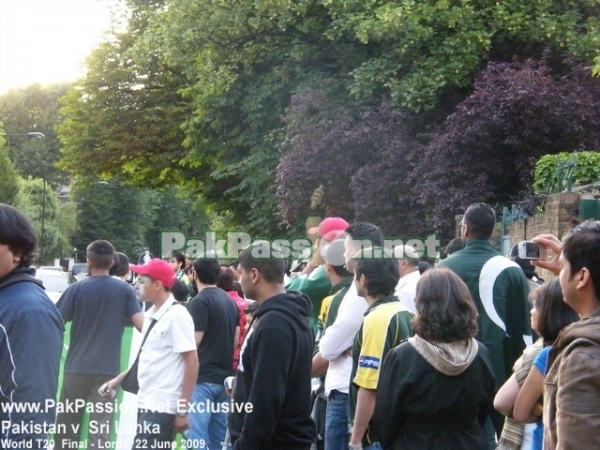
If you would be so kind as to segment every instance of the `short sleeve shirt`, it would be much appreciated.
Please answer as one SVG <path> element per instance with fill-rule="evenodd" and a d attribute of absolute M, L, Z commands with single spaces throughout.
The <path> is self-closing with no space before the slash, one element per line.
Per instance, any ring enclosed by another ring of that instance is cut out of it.
<path fill-rule="evenodd" d="M 170 296 L 166 303 L 157 311 L 152 307 L 147 311 L 142 334 L 146 334 L 152 319 L 157 321 L 150 331 L 140 354 L 138 372 L 138 380 L 140 388 L 138 394 L 138 408 L 173 414 L 177 412 L 177 401 L 181 394 L 183 386 L 184 365 L 182 353 L 196 350 L 193 321 L 186 308 L 176 303 Z"/>
<path fill-rule="evenodd" d="M 353 361 L 349 401 L 349 419 L 353 424 L 357 398 L 359 388 L 377 389 L 378 379 L 382 361 L 390 350 L 412 335 L 412 327 L 411 322 L 414 314 L 398 301 L 398 297 L 390 296 L 379 299 L 368 308 L 365 314 L 364 322 L 355 338 L 352 354 Z M 368 427 L 363 443 L 373 443 L 372 428 Z"/>
<path fill-rule="evenodd" d="M 550 351 L 553 346 L 546 346 L 538 353 L 534 360 L 533 365 L 539 370 L 541 374 L 545 376 L 547 369 L 548 360 Z"/>
<path fill-rule="evenodd" d="M 232 366 L 233 360 L 235 331 L 238 324 L 238 308 L 233 299 L 222 289 L 214 287 L 209 287 L 202 290 L 189 304 L 189 311 L 193 319 L 195 332 L 204 332 L 202 340 L 198 348 L 198 354 L 200 366 L 197 383 L 211 383 L 222 384 L 225 378 L 233 373 Z"/>
<path fill-rule="evenodd" d="M 65 322 L 71 321 L 70 341 L 65 368 L 65 373 L 115 376 L 120 373 L 120 363 L 121 341 L 125 326 L 133 315 L 141 311 L 135 292 L 131 286 L 124 282 L 107 275 L 108 276 L 91 276 L 69 286 L 62 295 L 56 305 L 62 317 Z"/>

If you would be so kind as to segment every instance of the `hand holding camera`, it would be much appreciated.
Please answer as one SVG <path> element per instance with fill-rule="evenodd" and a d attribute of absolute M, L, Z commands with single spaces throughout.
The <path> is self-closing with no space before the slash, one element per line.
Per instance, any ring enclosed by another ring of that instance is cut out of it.
<path fill-rule="evenodd" d="M 538 245 L 540 254 L 537 258 L 529 258 L 533 266 L 548 270 L 556 275 L 559 275 L 561 269 L 559 261 L 559 258 L 562 251 L 562 243 L 557 237 L 551 234 L 542 234 L 532 239 L 532 241 L 522 241 L 525 242 L 530 242 Z M 546 260 L 547 256 L 547 250 L 552 250 L 555 256 L 552 260 Z M 530 247 L 531 254 L 533 255 L 535 251 Z"/>

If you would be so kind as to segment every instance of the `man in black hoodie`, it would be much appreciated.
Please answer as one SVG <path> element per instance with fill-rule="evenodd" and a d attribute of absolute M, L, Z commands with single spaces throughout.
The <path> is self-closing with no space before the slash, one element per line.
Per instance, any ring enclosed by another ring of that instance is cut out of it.
<path fill-rule="evenodd" d="M 315 425 L 311 418 L 311 370 L 313 338 L 310 322 L 311 302 L 303 293 L 285 292 L 283 281 L 285 261 L 278 259 L 269 259 L 260 254 L 262 247 L 255 243 L 241 255 L 238 268 L 241 274 L 240 282 L 246 297 L 257 301 L 259 305 L 241 350 L 240 359 L 233 392 L 233 409 L 229 418 L 229 429 L 234 450 L 309 450 L 315 438 Z"/>

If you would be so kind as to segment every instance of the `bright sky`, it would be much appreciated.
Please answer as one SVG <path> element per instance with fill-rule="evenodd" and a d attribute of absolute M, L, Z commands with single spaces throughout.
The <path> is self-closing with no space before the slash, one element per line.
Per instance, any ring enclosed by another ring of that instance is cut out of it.
<path fill-rule="evenodd" d="M 102 40 L 103 34 L 110 26 L 109 6 L 117 0 L 0 0 L 0 95 L 12 88 L 25 86 L 36 83 L 47 84 L 68 81 L 73 81 L 85 73 L 84 66 L 85 59 L 92 49 Z"/>

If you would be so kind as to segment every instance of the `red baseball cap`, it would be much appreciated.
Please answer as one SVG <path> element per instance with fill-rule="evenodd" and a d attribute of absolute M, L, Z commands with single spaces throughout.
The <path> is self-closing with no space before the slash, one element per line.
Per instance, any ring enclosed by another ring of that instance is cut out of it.
<path fill-rule="evenodd" d="M 330 217 L 325 219 L 320 223 L 318 227 L 309 228 L 308 233 L 312 235 L 316 235 L 324 238 L 328 240 L 332 240 L 338 238 L 340 233 L 338 232 L 343 232 L 350 225 L 347 221 L 342 218 L 338 217 Z"/>
<path fill-rule="evenodd" d="M 144 265 L 130 265 L 129 267 L 132 272 L 142 275 L 147 275 L 162 283 L 167 288 L 171 288 L 177 279 L 175 272 L 172 267 L 168 262 L 158 258 L 154 258 Z"/>

